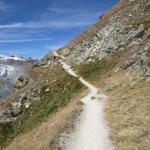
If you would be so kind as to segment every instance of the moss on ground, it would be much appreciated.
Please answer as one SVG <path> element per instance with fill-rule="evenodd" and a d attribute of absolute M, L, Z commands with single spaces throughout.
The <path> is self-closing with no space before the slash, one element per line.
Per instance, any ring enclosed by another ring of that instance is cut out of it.
<path fill-rule="evenodd" d="M 40 94 L 41 100 L 39 101 L 34 102 L 29 108 L 29 109 L 23 111 L 23 112 L 16 121 L 9 123 L 0 124 L 0 149 L 1 149 L 7 146 L 17 135 L 28 132 L 37 126 L 43 121 L 45 121 L 48 117 L 50 115 L 57 111 L 60 108 L 66 106 L 71 99 L 79 92 L 80 92 L 83 87 L 81 83 L 78 80 L 78 79 L 66 74 L 62 79 L 60 76 L 60 79 L 54 82 L 49 85 L 45 85 L 43 88 L 41 93 Z M 49 88 L 49 92 L 45 92 L 45 88 L 46 89 Z"/>

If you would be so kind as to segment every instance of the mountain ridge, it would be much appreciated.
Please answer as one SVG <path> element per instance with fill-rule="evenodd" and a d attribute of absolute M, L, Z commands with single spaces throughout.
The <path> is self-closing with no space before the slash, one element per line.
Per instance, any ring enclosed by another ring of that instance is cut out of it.
<path fill-rule="evenodd" d="M 0 114 L 0 130 L 3 134 L 0 139 L 2 148 L 6 147 L 10 141 L 14 140 L 7 149 L 16 149 L 21 146 L 22 148 L 47 149 L 55 142 L 66 125 L 59 125 L 53 130 L 58 130 L 55 135 L 47 134 L 42 132 L 44 128 L 51 130 L 47 123 L 45 128 L 43 126 L 37 131 L 37 135 L 41 133 L 43 137 L 51 136 L 51 140 L 46 139 L 46 141 L 37 143 L 37 141 L 43 141 L 44 138 L 35 136 L 36 126 L 40 126 L 41 122 L 49 122 L 50 116 L 60 111 L 61 107 L 65 109 L 74 97 L 81 94 L 85 89 L 78 80 L 78 77 L 76 78 L 70 76 L 64 71 L 60 62 L 62 60 L 76 70 L 77 73 L 95 85 L 99 90 L 99 92 L 105 93 L 108 97 L 105 113 L 108 124 L 112 131 L 110 137 L 116 149 L 117 150 L 126 150 L 149 149 L 149 135 L 147 134 L 149 131 L 149 119 L 147 115 L 149 112 L 149 96 L 148 92 L 150 88 L 149 84 L 150 78 L 150 4 L 149 0 L 122 0 L 109 11 L 104 14 L 95 24 L 64 47 L 56 50 L 61 57 L 57 57 L 54 52 L 50 52 L 42 59 L 32 66 L 27 76 L 21 77 L 17 82 L 15 89 L 10 98 L 9 96 L 4 104 L 0 106 L 1 113 Z M 24 134 L 26 138 L 23 136 L 22 140 L 15 135 Z M 80 101 L 79 106 L 83 108 L 83 104 Z M 76 111 L 72 108 L 70 111 Z M 65 116 L 61 116 L 63 120 Z M 31 142 L 27 140 L 31 138 Z M 24 144 L 28 141 L 28 145 Z M 7 139 L 4 137 L 7 135 Z"/>

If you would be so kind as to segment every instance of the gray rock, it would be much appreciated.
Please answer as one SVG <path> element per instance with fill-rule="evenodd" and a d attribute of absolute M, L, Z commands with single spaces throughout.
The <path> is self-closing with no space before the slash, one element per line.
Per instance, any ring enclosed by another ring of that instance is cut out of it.
<path fill-rule="evenodd" d="M 20 102 L 26 99 L 27 99 L 27 93 L 26 92 L 22 93 L 19 97 L 21 98 L 19 100 Z"/>
<path fill-rule="evenodd" d="M 19 102 L 16 102 L 12 103 L 11 111 L 12 117 L 14 117 L 18 116 L 21 112 L 21 108 L 22 104 Z"/>
<path fill-rule="evenodd" d="M 11 122 L 15 120 L 16 120 L 17 116 L 20 115 L 21 111 L 22 111 L 21 106 L 22 106 L 20 102 L 13 102 L 15 103 L 11 103 L 13 104 L 8 108 L 5 110 L 0 112 L 0 122 L 2 123 Z"/>
<path fill-rule="evenodd" d="M 130 60 L 126 60 L 126 62 L 119 67 L 123 69 L 125 70 L 129 67 L 133 65 L 135 62 L 135 60 L 129 59 Z"/>
<path fill-rule="evenodd" d="M 142 23 L 138 28 L 137 30 L 130 31 L 129 35 L 128 36 L 128 40 L 131 41 L 136 38 L 138 38 L 142 37 L 145 31 L 144 29 L 144 25 Z"/>
<path fill-rule="evenodd" d="M 20 77 L 19 77 L 16 83 L 15 88 L 19 89 L 22 88 L 27 85 L 30 80 L 30 77 L 28 75 L 24 75 Z"/>

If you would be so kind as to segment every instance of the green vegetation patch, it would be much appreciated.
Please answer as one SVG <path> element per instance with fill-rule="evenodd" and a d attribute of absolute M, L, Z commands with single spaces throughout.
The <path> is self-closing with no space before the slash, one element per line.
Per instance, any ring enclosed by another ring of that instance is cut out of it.
<path fill-rule="evenodd" d="M 66 74 L 62 79 L 60 76 L 60 79 L 48 85 L 43 86 L 42 91 L 40 94 L 41 100 L 33 103 L 32 104 L 29 108 L 29 109 L 23 111 L 23 112 L 16 121 L 10 123 L 0 124 L 0 149 L 1 149 L 8 145 L 13 139 L 13 138 L 22 133 L 24 133 L 28 132 L 32 129 L 34 128 L 41 123 L 41 122 L 46 120 L 49 116 L 51 114 L 55 112 L 60 108 L 66 106 L 71 99 L 79 92 L 80 92 L 83 87 L 81 83 L 78 80 L 78 79 Z M 46 89 L 50 89 L 46 91 Z"/>
<path fill-rule="evenodd" d="M 98 79 L 99 80 L 100 80 L 107 77 L 111 75 L 111 72 L 116 65 L 117 65 L 119 61 L 119 56 L 121 55 L 117 54 L 116 55 L 116 56 L 108 58 L 103 58 L 102 60 L 93 62 L 94 63 L 85 64 L 77 68 L 78 72 L 78 74 L 79 74 L 84 78 L 94 83 L 96 83 Z"/>
<path fill-rule="evenodd" d="M 97 77 L 101 77 L 99 76 L 103 75 L 109 71 L 116 65 L 116 61 L 114 60 L 101 59 L 103 60 L 92 63 L 84 65 L 80 68 L 79 74 L 86 79 L 93 80 L 97 79 Z"/>

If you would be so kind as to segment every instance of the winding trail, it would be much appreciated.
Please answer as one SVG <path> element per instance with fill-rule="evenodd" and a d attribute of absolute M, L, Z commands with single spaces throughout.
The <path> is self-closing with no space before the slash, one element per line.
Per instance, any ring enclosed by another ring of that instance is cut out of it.
<path fill-rule="evenodd" d="M 83 110 L 80 116 L 78 121 L 76 122 L 75 129 L 69 136 L 68 140 L 67 138 L 66 140 L 65 137 L 60 137 L 63 139 L 64 138 L 64 140 L 61 144 L 62 144 L 62 149 L 67 150 L 111 150 L 113 149 L 108 137 L 109 133 L 109 130 L 106 125 L 106 121 L 105 121 L 103 112 L 105 99 L 106 99 L 106 96 L 102 94 L 98 94 L 98 92 L 97 88 L 85 80 L 81 77 L 80 77 L 74 72 L 72 68 L 61 60 L 60 59 L 60 63 L 64 66 L 62 67 L 71 75 L 75 77 L 79 77 L 80 82 L 86 86 L 89 90 L 89 94 L 80 100 L 84 103 Z M 55 56 L 59 56 L 55 51 Z"/>

